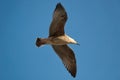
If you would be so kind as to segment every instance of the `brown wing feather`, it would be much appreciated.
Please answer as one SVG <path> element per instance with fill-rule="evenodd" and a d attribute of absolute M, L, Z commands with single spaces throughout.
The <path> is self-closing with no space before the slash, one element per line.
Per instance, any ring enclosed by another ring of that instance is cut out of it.
<path fill-rule="evenodd" d="M 63 6 L 59 3 L 56 5 L 56 7 L 54 11 L 52 23 L 51 23 L 49 31 L 49 37 L 52 36 L 56 36 L 56 37 L 64 34 L 64 27 L 65 23 L 67 20 L 67 14 Z"/>
<path fill-rule="evenodd" d="M 74 78 L 76 75 L 76 61 L 74 53 L 67 45 L 52 45 L 53 48 L 57 54 L 61 59 L 63 63 L 67 69 L 71 74 Z"/>

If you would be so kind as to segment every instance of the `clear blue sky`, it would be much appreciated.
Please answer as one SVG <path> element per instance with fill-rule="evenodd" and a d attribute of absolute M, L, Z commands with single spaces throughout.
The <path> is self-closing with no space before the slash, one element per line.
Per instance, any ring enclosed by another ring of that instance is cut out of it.
<path fill-rule="evenodd" d="M 120 80 L 120 0 L 74 0 L 70 1 L 60 0 L 24 0 L 0 0 L 0 80 Z M 69 45 L 74 51 L 76 56 L 77 64 L 77 74 L 75 79 L 68 73 L 61 61 L 50 46 L 44 46 L 38 49 L 35 45 L 36 37 L 47 37 L 50 23 L 52 19 L 52 15 L 56 5 L 59 1 L 65 8 L 68 14 L 68 18 L 65 29 L 66 33 L 72 37 L 76 40 L 81 44 L 80 46 L 74 45 Z"/>

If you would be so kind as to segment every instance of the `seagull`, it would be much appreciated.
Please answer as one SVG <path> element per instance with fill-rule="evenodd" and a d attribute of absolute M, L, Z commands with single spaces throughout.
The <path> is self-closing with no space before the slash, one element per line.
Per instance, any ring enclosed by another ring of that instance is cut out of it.
<path fill-rule="evenodd" d="M 64 7 L 63 7 L 61 3 L 57 3 L 55 10 L 54 10 L 52 22 L 51 22 L 49 30 L 49 34 L 48 38 L 37 38 L 36 42 L 36 46 L 39 47 L 46 44 L 50 44 L 56 53 L 60 58 L 62 61 L 64 65 L 71 75 L 74 77 L 76 76 L 77 68 L 76 63 L 76 59 L 73 51 L 70 47 L 69 48 L 67 44 L 77 44 L 79 43 L 67 35 L 65 34 L 64 30 L 64 26 L 66 22 L 68 17 L 67 18 L 67 14 Z"/>

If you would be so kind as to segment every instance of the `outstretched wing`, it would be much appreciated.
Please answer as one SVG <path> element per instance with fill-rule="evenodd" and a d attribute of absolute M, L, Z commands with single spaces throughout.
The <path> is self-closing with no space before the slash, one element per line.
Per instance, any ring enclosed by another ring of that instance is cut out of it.
<path fill-rule="evenodd" d="M 57 54 L 61 59 L 63 63 L 67 69 L 71 74 L 74 78 L 76 75 L 76 61 L 74 53 L 67 45 L 52 45 L 53 48 Z"/>
<path fill-rule="evenodd" d="M 56 37 L 64 34 L 64 27 L 65 23 L 67 20 L 67 14 L 63 6 L 59 3 L 56 5 L 56 7 L 54 11 L 52 23 L 51 23 L 49 31 L 49 37 L 52 36 L 56 36 Z"/>

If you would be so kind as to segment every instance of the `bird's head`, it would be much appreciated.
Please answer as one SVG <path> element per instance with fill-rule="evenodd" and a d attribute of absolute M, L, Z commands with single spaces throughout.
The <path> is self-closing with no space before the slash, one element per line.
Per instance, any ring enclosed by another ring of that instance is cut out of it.
<path fill-rule="evenodd" d="M 45 43 L 42 42 L 41 38 L 37 38 L 36 42 L 36 46 L 39 47 L 45 44 Z"/>

